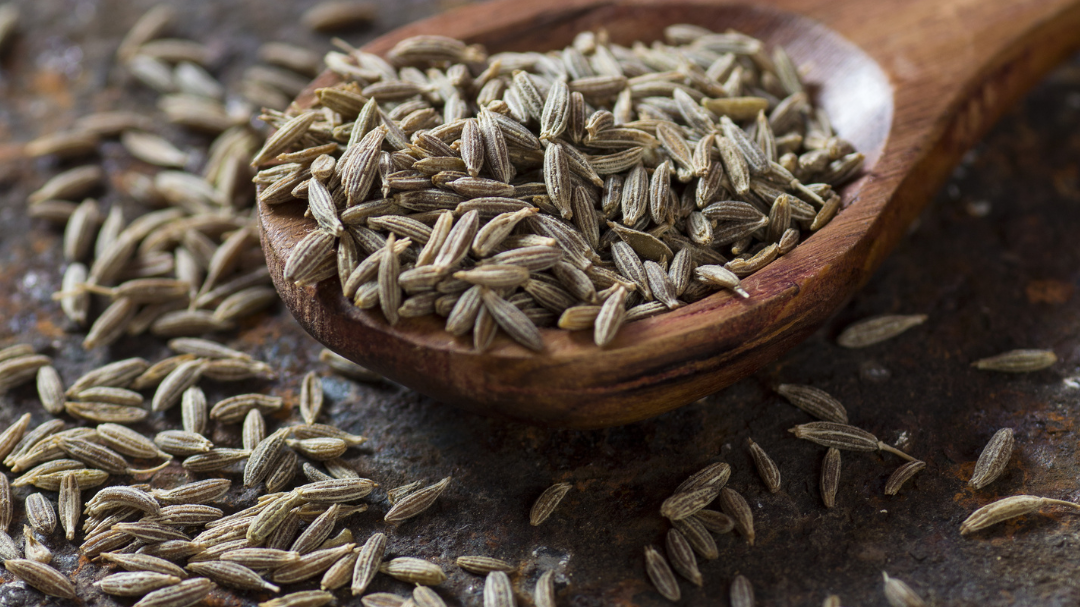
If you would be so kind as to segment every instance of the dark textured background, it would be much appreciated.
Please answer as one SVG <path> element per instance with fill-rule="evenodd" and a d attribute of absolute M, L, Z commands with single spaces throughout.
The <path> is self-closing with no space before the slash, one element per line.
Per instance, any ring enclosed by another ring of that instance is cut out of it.
<path fill-rule="evenodd" d="M 390 532 L 389 554 L 436 558 L 452 575 L 438 590 L 451 604 L 480 605 L 483 579 L 459 571 L 451 562 L 459 554 L 487 554 L 523 563 L 515 584 L 521 605 L 544 568 L 558 569 L 559 605 L 666 605 L 645 579 L 642 548 L 662 542 L 667 525 L 657 514 L 659 504 L 686 475 L 713 461 L 728 461 L 735 469 L 729 485 L 744 493 L 754 511 L 759 540 L 751 548 L 737 535 L 718 537 L 721 559 L 700 564 L 707 583 L 700 590 L 682 582 L 684 605 L 726 604 L 729 582 L 739 572 L 750 578 L 761 605 L 818 605 L 828 593 L 838 593 L 847 605 L 884 605 L 880 571 L 902 578 L 936 605 L 1074 605 L 1080 602 L 1080 521 L 1070 514 L 1035 515 L 962 539 L 957 526 L 971 511 L 995 498 L 1022 492 L 1066 499 L 1080 498 L 1075 420 L 1080 418 L 1080 245 L 1080 65 L 1075 61 L 1055 71 L 973 151 L 875 278 L 817 334 L 764 371 L 700 402 L 647 422 L 595 432 L 552 431 L 496 422 L 462 413 L 402 388 L 327 378 L 328 410 L 335 424 L 370 437 L 369 447 L 348 454 L 360 470 L 387 488 L 416 479 L 432 481 L 452 473 L 455 481 L 430 511 Z M 17 143 L 64 127 L 89 110 L 151 106 L 156 95 L 128 81 L 112 59 L 119 38 L 150 2 L 108 0 L 21 1 L 22 33 L 0 62 L 0 346 L 24 340 L 51 354 L 67 382 L 98 363 L 137 354 L 156 360 L 166 355 L 162 343 L 127 339 L 105 351 L 84 353 L 49 295 L 60 285 L 60 230 L 24 216 L 25 196 L 66 164 L 20 160 Z M 837 508 L 825 510 L 816 486 L 824 449 L 792 439 L 786 428 L 811 420 L 769 389 L 780 382 L 809 383 L 829 391 L 846 404 L 853 422 L 928 463 L 927 467 L 894 498 L 882 494 L 886 478 L 902 462 L 888 455 L 845 453 Z M 329 51 L 329 37 L 305 32 L 296 19 L 308 2 L 175 2 L 184 15 L 174 33 L 207 42 L 220 53 L 214 73 L 227 83 L 236 81 L 262 41 L 283 40 Z M 248 320 L 227 342 L 270 362 L 281 371 L 281 381 L 206 386 L 212 399 L 246 389 L 273 391 L 294 404 L 303 372 L 318 367 L 318 347 L 282 309 Z M 839 330 L 854 320 L 881 313 L 928 313 L 929 322 L 896 339 L 861 351 L 841 350 L 833 341 Z M 1016 428 L 1017 449 L 1005 476 L 978 493 L 964 486 L 979 452 L 996 428 Z M 1048 370 L 1022 377 L 979 373 L 968 366 L 975 359 L 1019 347 L 1052 348 L 1062 361 Z M 377 25 L 345 35 L 353 43 L 449 7 L 445 1 L 384 2 Z M 75 572 L 87 604 L 132 604 L 90 594 L 105 570 L 78 561 L 59 535 L 48 541 L 64 571 Z M 553 516 L 538 529 L 528 526 L 528 508 L 544 488 L 559 480 L 575 486 Z M 779 463 L 783 491 L 768 495 L 752 467 L 744 445 L 751 436 Z M 28 410 L 45 419 L 29 385 L 0 398 L 0 424 Z M 0 606 L 53 604 L 3 572 Z M 377 490 L 372 509 L 345 522 L 362 538 L 384 526 L 385 495 Z M 104 145 L 102 157 L 107 168 L 129 163 L 116 143 Z M 267 596 L 235 598 L 219 590 L 210 604 L 239 606 Z M 407 586 L 380 575 L 372 590 L 407 591 Z M 111 188 L 100 197 L 105 204 L 128 204 Z M 180 424 L 176 410 L 151 425 Z M 213 440 L 227 445 L 239 439 L 219 430 Z M 204 142 L 164 130 L 187 144 Z M 338 604 L 360 604 L 341 592 Z M 154 484 L 173 483 L 165 473 Z"/>

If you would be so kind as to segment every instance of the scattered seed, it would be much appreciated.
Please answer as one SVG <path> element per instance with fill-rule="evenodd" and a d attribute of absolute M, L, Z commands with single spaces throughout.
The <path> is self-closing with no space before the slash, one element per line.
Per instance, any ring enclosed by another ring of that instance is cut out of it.
<path fill-rule="evenodd" d="M 1036 371 L 1050 367 L 1058 360 L 1054 352 L 1047 350 L 1014 350 L 991 357 L 979 360 L 971 364 L 977 369 L 1013 373 L 1023 373 Z"/>
<path fill-rule="evenodd" d="M 1047 505 L 1058 505 L 1080 510 L 1080 504 L 1061 500 L 1027 495 L 1019 495 L 1004 498 L 991 503 L 978 509 L 963 522 L 960 529 L 962 536 L 977 531 L 1007 520 L 1027 514 Z"/>
<path fill-rule="evenodd" d="M 847 327 L 837 338 L 837 344 L 847 348 L 860 348 L 869 346 L 892 338 L 915 326 L 922 324 L 927 320 L 928 315 L 886 315 L 863 320 Z"/>
<path fill-rule="evenodd" d="M 841 455 L 838 449 L 830 447 L 823 460 L 822 469 L 820 479 L 820 488 L 823 500 L 827 508 L 834 508 L 836 495 L 839 485 L 841 461 Z"/>
<path fill-rule="evenodd" d="M 919 460 L 915 460 L 906 463 L 895 470 L 890 476 L 886 484 L 885 489 L 886 495 L 896 495 L 904 483 L 905 483 L 917 473 L 926 467 L 926 463 Z"/>
<path fill-rule="evenodd" d="M 564 482 L 555 484 L 544 491 L 534 504 L 530 512 L 530 524 L 533 526 L 538 526 L 547 519 L 572 487 L 571 483 Z"/>
<path fill-rule="evenodd" d="M 676 579 L 663 555 L 651 545 L 645 548 L 646 571 L 650 579 L 661 595 L 672 601 L 678 601 L 681 597 L 681 592 Z"/>
<path fill-rule="evenodd" d="M 883 572 L 884 584 L 884 592 L 891 607 L 924 607 L 926 603 L 904 582 L 895 578 L 891 578 L 887 573 Z"/>
<path fill-rule="evenodd" d="M 774 461 L 770 458 L 760 446 L 751 439 L 748 439 L 748 447 L 757 470 L 770 493 L 777 493 L 780 489 L 780 472 Z"/>

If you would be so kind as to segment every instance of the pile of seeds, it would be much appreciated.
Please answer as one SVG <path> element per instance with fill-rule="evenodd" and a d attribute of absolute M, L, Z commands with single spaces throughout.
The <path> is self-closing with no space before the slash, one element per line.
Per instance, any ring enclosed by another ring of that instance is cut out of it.
<path fill-rule="evenodd" d="M 446 330 L 457 337 L 471 333 L 477 349 L 487 348 L 498 328 L 529 349 L 542 350 L 539 326 L 592 331 L 597 345 L 609 344 L 623 323 L 677 308 L 723 288 L 747 297 L 739 281 L 796 247 L 803 233 L 823 227 L 839 209 L 840 197 L 832 189 L 858 173 L 864 157 L 834 133 L 824 112 L 815 108 L 785 50 L 737 32 L 715 33 L 693 25 L 667 27 L 666 42 L 620 46 L 601 33 L 583 32 L 563 51 L 486 54 L 484 49 L 442 36 L 420 36 L 401 41 L 383 58 L 345 45 L 325 58 L 340 83 L 317 90 L 311 107 L 265 112 L 260 118 L 278 128 L 254 158 L 260 201 L 268 206 L 304 199 L 317 224 L 289 253 L 284 278 L 304 286 L 337 276 L 345 296 L 362 308 L 379 308 L 390 325 L 402 318 L 436 314 L 446 318 Z"/>
<path fill-rule="evenodd" d="M 498 325 L 524 344 L 534 344 L 535 325 L 594 330 L 598 344 L 608 343 L 621 323 L 676 307 L 721 286 L 740 293 L 738 279 L 794 247 L 803 230 L 824 226 L 840 204 L 831 188 L 857 171 L 862 158 L 832 133 L 826 116 L 812 108 L 787 55 L 744 36 L 674 25 L 667 42 L 623 48 L 589 32 L 561 52 L 495 55 L 437 37 L 405 41 L 385 60 L 346 46 L 324 58 L 345 82 L 319 91 L 316 109 L 264 113 L 279 130 L 255 159 L 279 162 L 255 176 L 265 203 L 305 198 L 320 227 L 289 275 L 303 284 L 336 274 L 359 306 L 380 306 L 388 318 L 434 312 L 448 316 L 448 329 L 488 345 Z M 447 578 L 438 564 L 406 556 L 383 560 L 387 537 L 374 531 L 362 545 L 343 520 L 369 507 L 361 501 L 377 486 L 340 458 L 365 439 L 318 422 L 324 401 L 320 377 L 307 374 L 298 399 L 301 422 L 269 430 L 268 414 L 281 419 L 283 398 L 258 393 L 233 395 L 210 406 L 198 382 L 273 377 L 271 367 L 241 352 L 202 339 L 172 339 L 175 355 L 153 364 L 138 358 L 113 362 L 66 384 L 49 359 L 23 343 L 0 350 L 0 393 L 35 379 L 42 407 L 53 416 L 71 416 L 76 426 L 56 417 L 31 429 L 29 412 L 0 435 L 0 459 L 17 477 L 0 476 L 0 556 L 7 570 L 49 595 L 75 598 L 72 581 L 51 566 L 50 535 L 59 524 L 69 542 L 82 533 L 81 553 L 128 571 L 106 576 L 95 584 L 108 595 L 141 596 L 138 607 L 175 607 L 197 603 L 218 586 L 279 594 L 286 586 L 319 577 L 321 590 L 294 592 L 263 603 L 264 607 L 318 606 L 333 600 L 332 591 L 348 586 L 366 607 L 444 604 L 430 587 Z M 73 128 L 26 144 L 29 156 L 82 157 L 112 138 L 150 170 L 107 175 L 91 164 L 60 173 L 31 196 L 29 214 L 65 224 L 63 251 L 68 264 L 59 298 L 64 313 L 79 326 L 91 324 L 84 346 L 109 344 L 125 334 L 193 335 L 226 329 L 275 300 L 252 228 L 247 163 L 260 140 L 247 123 L 250 106 L 238 101 L 206 70 L 210 50 L 191 40 L 159 39 L 175 16 L 159 6 L 143 17 L 120 46 L 118 57 L 132 77 L 162 94 L 158 106 L 169 123 L 218 135 L 206 153 L 164 139 L 149 116 L 121 111 L 88 115 Z M 665 552 L 647 547 L 644 570 L 664 597 L 679 599 L 677 573 L 699 587 L 705 582 L 696 558 L 719 558 L 714 535 L 735 531 L 754 544 L 754 514 L 741 494 L 726 484 L 732 468 L 721 461 L 689 477 L 659 508 L 672 525 L 664 537 Z M 792 434 L 827 447 L 821 470 L 821 501 L 833 508 L 840 485 L 840 450 L 885 451 L 912 458 L 849 423 L 844 405 L 817 387 L 781 385 L 777 392 L 820 421 L 793 427 Z M 247 69 L 238 91 L 251 102 L 283 110 L 319 69 L 319 57 L 304 49 L 273 43 L 259 50 L 265 64 Z M 1049 505 L 1080 509 L 1074 502 L 1018 494 L 982 506 L 959 526 L 965 535 Z M 424 487 L 421 480 L 385 490 L 391 505 L 383 520 L 394 526 L 427 510 L 452 481 L 448 477 Z M 484 606 L 514 605 L 510 562 L 465 554 L 455 561 L 464 571 L 485 576 Z M 917 315 L 877 317 L 848 327 L 837 341 L 844 347 L 868 347 L 926 321 Z M 1005 472 L 1015 441 L 1008 427 L 991 438 L 974 469 L 969 485 L 980 490 Z M 980 370 L 1029 373 L 1058 360 L 1048 350 L 1016 350 L 972 363 Z M 119 182 L 141 204 L 167 207 L 126 220 L 120 208 L 78 199 L 106 181 Z M 780 469 L 759 444 L 749 441 L 749 455 L 770 493 L 781 489 Z M 529 515 L 531 525 L 543 524 L 573 485 L 559 482 L 541 494 Z M 166 489 L 131 480 L 176 465 L 192 476 L 213 476 Z M 147 436 L 133 426 L 179 404 L 181 427 Z M 410 597 L 364 591 L 378 572 L 418 585 Z M 22 548 L 8 532 L 16 503 L 11 490 L 31 486 L 41 491 L 26 495 Z M 227 516 L 223 499 L 233 486 L 230 473 L 252 489 L 251 505 Z M 892 605 L 923 604 L 907 585 L 885 574 L 885 594 Z M 379 377 L 325 350 L 320 357 L 335 372 L 365 381 Z M 913 459 L 890 475 L 884 493 L 893 495 L 927 464 Z M 548 570 L 532 590 L 537 606 L 555 605 L 554 572 Z M 740 574 L 730 584 L 732 605 L 753 605 L 752 583 Z M 320 28 L 333 26 L 333 10 L 369 20 L 371 7 L 342 5 L 323 9 Z M 0 52 L 18 20 L 14 4 L 0 5 Z M 238 446 L 218 446 L 208 438 L 213 424 L 238 428 Z M 90 324 L 96 295 L 108 303 Z M 207 156 L 201 175 L 191 170 Z"/>

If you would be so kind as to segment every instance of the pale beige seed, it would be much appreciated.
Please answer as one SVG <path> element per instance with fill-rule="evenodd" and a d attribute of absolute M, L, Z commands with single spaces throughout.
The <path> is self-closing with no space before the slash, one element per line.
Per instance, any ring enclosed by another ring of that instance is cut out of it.
<path fill-rule="evenodd" d="M 96 515 L 113 508 L 127 507 L 135 508 L 152 516 L 160 516 L 160 505 L 154 497 L 138 488 L 126 486 L 114 486 L 99 490 L 87 504 L 86 515 Z"/>
<path fill-rule="evenodd" d="M 849 326 L 837 337 L 837 344 L 847 348 L 860 348 L 869 346 L 892 338 L 915 326 L 922 324 L 927 320 L 928 315 L 886 315 L 863 320 Z"/>
<path fill-rule="evenodd" d="M 301 386 L 300 407 L 301 416 L 305 423 L 311 424 L 315 422 L 319 415 L 323 406 L 324 396 L 321 378 L 314 372 L 309 372 L 304 378 Z"/>
<path fill-rule="evenodd" d="M 263 147 L 254 157 L 251 162 L 251 166 L 256 167 L 284 151 L 305 134 L 318 117 L 316 112 L 309 111 L 292 118 L 285 122 L 266 142 Z"/>
<path fill-rule="evenodd" d="M 320 582 L 320 588 L 325 591 L 328 590 L 335 590 L 343 587 L 351 581 L 352 574 L 360 549 L 354 547 L 351 551 L 340 558 L 329 568 L 325 572 Z M 345 543 L 351 544 L 351 532 L 349 536 L 350 541 Z M 324 543 L 323 547 L 329 548 Z"/>
<path fill-rule="evenodd" d="M 413 557 L 397 557 L 379 566 L 379 571 L 404 582 L 425 585 L 438 585 L 445 581 L 447 576 L 436 563 Z"/>
<path fill-rule="evenodd" d="M 0 504 L 0 531 L 7 532 L 10 526 L 13 515 L 13 511 L 14 503 L 12 495 L 12 487 L 6 475 L 0 474 Z"/>
<path fill-rule="evenodd" d="M 84 349 L 88 350 L 112 344 L 123 335 L 134 316 L 137 304 L 134 300 L 124 297 L 116 300 L 105 310 L 91 326 L 82 344 Z"/>
<path fill-rule="evenodd" d="M 312 551 L 328 538 L 336 522 L 341 509 L 341 504 L 333 504 L 304 530 L 291 546 L 289 550 L 301 554 L 305 554 Z"/>
<path fill-rule="evenodd" d="M 53 532 L 57 523 L 57 516 L 52 504 L 45 496 L 40 493 L 35 493 L 30 495 L 25 499 L 26 517 L 31 527 L 36 531 L 47 536 Z"/>
<path fill-rule="evenodd" d="M 836 495 L 839 485 L 841 465 L 841 455 L 838 449 L 830 447 L 827 452 L 823 460 L 820 481 L 820 489 L 824 503 L 827 508 L 833 508 L 835 504 Z"/>
<path fill-rule="evenodd" d="M 515 566 L 503 560 L 491 557 L 483 556 L 459 556 L 455 561 L 458 566 L 464 570 L 474 574 L 483 575 L 495 571 L 510 572 L 516 570 Z"/>
<path fill-rule="evenodd" d="M 753 513 L 746 501 L 739 493 L 732 489 L 726 487 L 721 490 L 719 498 L 722 511 L 734 520 L 736 528 L 746 539 L 751 547 L 754 543 L 755 535 L 753 523 Z"/>
<path fill-rule="evenodd" d="M 250 355 L 209 340 L 197 338 L 177 338 L 169 340 L 168 345 L 170 349 L 181 354 L 191 354 L 198 357 L 210 359 L 229 358 L 251 360 Z"/>
<path fill-rule="evenodd" d="M 284 584 L 292 584 L 308 579 L 325 571 L 339 559 L 353 550 L 354 544 L 346 544 L 341 546 L 319 550 L 302 555 L 296 563 L 284 566 L 275 570 L 272 576 L 273 581 Z"/>
<path fill-rule="evenodd" d="M 128 31 L 117 50 L 117 58 L 121 61 L 129 61 L 136 53 L 138 48 L 145 43 L 161 35 L 169 26 L 175 22 L 177 15 L 173 8 L 165 4 L 159 4 L 154 6 L 142 15 Z"/>
<path fill-rule="evenodd" d="M 150 571 L 170 575 L 183 579 L 187 579 L 187 573 L 180 567 L 163 559 L 143 554 L 105 553 L 100 556 L 105 561 L 116 564 L 129 571 Z"/>
<path fill-rule="evenodd" d="M 87 401 L 126 406 L 132 406 L 137 407 L 142 405 L 144 400 L 143 396 L 137 392 L 123 388 L 107 387 L 94 387 L 82 391 L 77 394 L 75 398 L 82 401 Z"/>
<path fill-rule="evenodd" d="M 262 413 L 257 409 L 253 409 L 246 414 L 243 424 L 241 433 L 243 449 L 247 450 L 254 450 L 258 445 L 266 436 L 266 422 Z"/>
<path fill-rule="evenodd" d="M 903 452 L 880 441 L 872 434 L 859 428 L 849 425 L 823 421 L 803 424 L 788 430 L 798 438 L 805 439 L 823 446 L 846 450 L 870 452 L 880 450 L 886 451 L 899 456 L 908 461 L 914 461 L 912 457 Z"/>
<path fill-rule="evenodd" d="M 159 136 L 137 131 L 125 131 L 121 137 L 121 142 L 125 149 L 133 156 L 138 159 L 151 164 L 164 167 L 183 167 L 188 161 L 189 155 L 175 147 L 172 143 Z"/>
<path fill-rule="evenodd" d="M 555 607 L 555 597 L 554 578 L 555 572 L 552 570 L 546 570 L 540 577 L 537 582 L 533 592 L 533 597 L 536 607 Z"/>
<path fill-rule="evenodd" d="M 837 595 L 830 595 L 822 602 L 822 607 L 842 607 L 840 597 Z"/>
<path fill-rule="evenodd" d="M 325 437 L 338 438 L 344 441 L 350 446 L 357 446 L 363 444 L 367 440 L 364 436 L 353 435 L 337 427 L 323 424 L 306 424 L 292 427 L 292 435 L 297 438 L 301 439 Z"/>
<path fill-rule="evenodd" d="M 298 554 L 286 551 L 266 548 L 241 548 L 224 552 L 219 557 L 221 561 L 237 562 L 245 566 L 256 570 L 267 569 L 273 569 L 298 562 L 300 558 Z"/>
<path fill-rule="evenodd" d="M 305 501 L 327 504 L 334 503 L 344 503 L 358 500 L 369 495 L 376 485 L 372 480 L 361 478 L 345 478 L 314 482 L 300 486 L 294 492 Z M 438 493 L 445 487 L 445 484 L 438 488 Z M 438 487 L 436 484 L 428 488 Z M 443 481 L 448 482 L 449 477 Z"/>
<path fill-rule="evenodd" d="M 667 562 L 661 553 L 652 546 L 647 546 L 645 550 L 646 573 L 661 595 L 671 601 L 678 601 L 681 597 L 681 592 L 678 583 Z"/>
<path fill-rule="evenodd" d="M 29 425 L 31 417 L 31 413 L 25 413 L 0 434 L 0 459 L 5 459 L 13 452 L 23 439 L 25 434 L 26 429 Z M 6 530 L 6 525 L 0 525 L 0 529 Z M 38 371 L 40 375 L 41 369 L 52 367 L 43 366 Z M 60 401 L 64 400 L 61 394 Z"/>
<path fill-rule="evenodd" d="M 207 400 L 204 392 L 197 386 L 191 386 L 183 392 L 181 398 L 181 416 L 183 429 L 188 433 L 201 434 L 206 431 L 208 416 Z"/>
<path fill-rule="evenodd" d="M 1054 352 L 1047 350 L 1014 350 L 991 357 L 979 360 L 971 365 L 980 370 L 986 370 L 1013 373 L 1023 373 L 1036 371 L 1050 367 L 1058 360 Z"/>
<path fill-rule="evenodd" d="M 139 571 L 141 572 L 123 572 L 110 575 L 93 584 L 106 594 L 117 596 L 141 596 L 161 588 L 181 583 L 181 578 L 161 573 Z"/>
<path fill-rule="evenodd" d="M 505 572 L 499 571 L 494 571 L 486 575 L 483 593 L 484 607 L 515 607 L 515 602 L 511 582 Z"/>
<path fill-rule="evenodd" d="M 279 587 L 265 580 L 253 570 L 238 563 L 227 561 L 209 561 L 205 562 L 188 563 L 187 567 L 191 572 L 208 578 L 221 585 L 244 590 L 266 590 L 276 593 L 281 592 Z"/>
<path fill-rule="evenodd" d="M 14 559 L 18 559 L 23 557 L 11 536 L 5 531 L 0 531 L 0 560 L 6 561 Z"/>
<path fill-rule="evenodd" d="M 360 550 L 353 571 L 351 586 L 352 596 L 362 595 L 371 581 L 378 571 L 386 545 L 386 536 L 381 533 L 376 533 L 371 536 Z"/>
<path fill-rule="evenodd" d="M 257 409 L 265 413 L 272 413 L 281 409 L 284 402 L 281 397 L 262 394 L 252 393 L 232 396 L 217 402 L 210 410 L 208 417 L 222 423 L 238 423 L 243 421 L 249 411 Z"/>
<path fill-rule="evenodd" d="M 692 490 L 674 494 L 665 500 L 660 507 L 660 514 L 671 520 L 679 520 L 687 518 L 711 503 L 720 493 L 722 484 L 714 483 Z"/>
<path fill-rule="evenodd" d="M 1027 495 L 1008 496 L 980 508 L 973 513 L 961 524 L 960 531 L 963 536 L 1007 520 L 1030 513 L 1043 507 L 1053 505 L 1069 507 L 1075 510 L 1080 510 L 1080 504 L 1061 500 Z"/>
<path fill-rule="evenodd" d="M 195 359 L 183 362 L 168 373 L 158 386 L 152 399 L 151 409 L 156 412 L 167 410 L 179 401 L 186 390 L 196 384 L 201 375 L 206 362 L 202 359 Z"/>
<path fill-rule="evenodd" d="M 49 564 L 52 560 L 52 552 L 45 546 L 38 541 L 34 533 L 29 526 L 24 525 L 23 529 L 24 549 L 25 557 L 30 560 L 44 564 Z"/>
<path fill-rule="evenodd" d="M 83 263 L 73 263 L 68 265 L 62 278 L 61 291 L 64 295 L 60 300 L 61 309 L 68 318 L 79 326 L 84 326 L 87 320 L 90 302 L 90 294 L 76 286 L 86 282 L 88 278 L 88 269 Z"/>
<path fill-rule="evenodd" d="M 905 483 L 917 473 L 926 467 L 926 463 L 919 460 L 915 460 L 906 463 L 895 470 L 890 476 L 886 484 L 885 489 L 886 495 L 896 495 L 904 483 Z"/>
<path fill-rule="evenodd" d="M 73 540 L 78 526 L 78 522 L 82 509 L 81 490 L 76 476 L 72 471 L 63 475 L 59 490 L 58 503 L 59 517 L 65 532 L 65 536 L 68 541 Z"/>
<path fill-rule="evenodd" d="M 193 605 L 204 599 L 210 592 L 216 588 L 216 584 L 207 578 L 192 578 L 175 585 L 164 588 L 151 592 L 135 603 L 134 607 L 177 607 Z"/>
<path fill-rule="evenodd" d="M 732 583 L 730 590 L 730 599 L 732 607 L 754 607 L 755 602 L 753 588 L 751 584 L 747 578 L 741 574 L 736 576 Z"/>
<path fill-rule="evenodd" d="M 47 200 L 54 199 L 66 200 L 77 199 L 96 187 L 103 181 L 105 174 L 101 167 L 94 165 L 87 165 L 73 168 L 58 174 L 50 179 L 40 188 L 29 195 L 28 200 L 31 204 Z"/>
<path fill-rule="evenodd" d="M 311 459 L 318 461 L 323 461 L 336 458 L 343 454 L 348 449 L 348 444 L 341 439 L 328 437 L 317 438 L 298 440 L 290 440 L 287 442 L 288 446 L 299 454 Z"/>
<path fill-rule="evenodd" d="M 83 490 L 95 487 L 101 485 L 111 476 L 106 472 L 99 470 L 87 470 L 75 470 L 71 473 L 74 477 L 80 489 Z M 41 474 L 33 478 L 29 483 L 40 489 L 51 491 L 58 491 L 63 480 L 67 473 L 65 472 L 50 472 L 52 473 Z"/>
<path fill-rule="evenodd" d="M 530 525 L 535 526 L 539 525 L 547 519 L 572 487 L 572 483 L 564 482 L 553 485 L 544 491 L 534 504 L 530 512 Z"/>
<path fill-rule="evenodd" d="M 683 534 L 677 529 L 668 529 L 665 541 L 666 552 L 673 569 L 699 588 L 703 585 L 703 579 L 691 546 Z"/>
<path fill-rule="evenodd" d="M 1011 456 L 1014 444 L 1014 431 L 1010 428 L 1004 428 L 997 431 L 985 447 L 980 455 L 968 484 L 975 489 L 980 489 L 991 483 L 1003 474 Z"/>
<path fill-rule="evenodd" d="M 884 592 L 887 600 L 891 607 L 924 607 L 926 603 L 912 588 L 902 581 L 898 579 L 890 577 L 887 573 L 882 572 L 884 581 Z"/>
<path fill-rule="evenodd" d="M 257 607 L 321 607 L 333 601 L 335 595 L 325 591 L 312 590 L 296 592 L 263 602 L 259 603 Z"/>
<path fill-rule="evenodd" d="M 90 402 L 66 401 L 63 409 L 71 416 L 99 423 L 106 423 L 129 424 L 145 420 L 149 414 L 147 410 L 137 407 Z"/>
<path fill-rule="evenodd" d="M 235 463 L 247 459 L 251 454 L 251 449 L 229 449 L 217 448 L 207 452 L 185 458 L 182 465 L 187 470 L 194 472 L 210 472 L 224 469 Z"/>
<path fill-rule="evenodd" d="M 244 470 L 244 487 L 252 487 L 265 479 L 269 473 L 278 453 L 285 445 L 289 432 L 289 428 L 281 428 L 266 438 L 253 450 Z"/>
<path fill-rule="evenodd" d="M 90 251 L 102 219 L 98 202 L 88 197 L 77 207 L 66 224 L 62 248 L 65 260 L 69 262 L 82 262 Z"/>
<path fill-rule="evenodd" d="M 413 589 L 412 598 L 412 602 L 418 607 L 446 607 L 445 601 L 433 590 L 429 587 L 425 586 L 417 586 Z"/>
<path fill-rule="evenodd" d="M 9 559 L 4 561 L 4 566 L 7 570 L 38 590 L 49 595 L 73 600 L 78 597 L 74 586 L 67 577 L 49 565 L 26 559 Z"/>
<path fill-rule="evenodd" d="M 627 289 L 620 285 L 605 299 L 595 319 L 594 342 L 598 347 L 605 347 L 611 343 L 626 318 L 625 302 L 628 295 Z"/>
<path fill-rule="evenodd" d="M 792 404 L 819 419 L 847 425 L 848 421 L 846 410 L 840 402 L 823 390 L 809 386 L 790 384 L 782 384 L 775 388 L 777 392 L 783 396 Z"/>
<path fill-rule="evenodd" d="M 777 493 L 780 489 L 780 471 L 775 463 L 760 446 L 751 439 L 748 439 L 748 447 L 753 461 L 758 472 L 770 493 Z"/>
<path fill-rule="evenodd" d="M 213 448 L 213 443 L 201 435 L 181 430 L 168 430 L 157 433 L 153 441 L 163 452 L 182 457 L 207 452 Z"/>

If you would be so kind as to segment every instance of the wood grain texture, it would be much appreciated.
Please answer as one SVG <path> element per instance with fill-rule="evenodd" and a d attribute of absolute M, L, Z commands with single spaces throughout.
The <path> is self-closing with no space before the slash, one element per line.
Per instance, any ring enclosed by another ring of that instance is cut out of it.
<path fill-rule="evenodd" d="M 445 334 L 440 318 L 407 319 L 392 328 L 377 314 L 356 309 L 342 297 L 336 279 L 305 289 L 284 282 L 280 275 L 289 250 L 313 226 L 297 203 L 260 208 L 264 251 L 278 291 L 300 324 L 327 347 L 432 397 L 477 411 L 538 424 L 586 428 L 630 423 L 681 406 L 733 383 L 783 353 L 818 327 L 866 280 L 894 246 L 966 149 L 1048 69 L 1079 45 L 1080 5 L 1076 0 L 990 1 L 945 0 L 879 1 L 776 0 L 753 7 L 693 0 L 670 2 L 574 0 L 540 5 L 508 0 L 466 8 L 402 28 L 369 44 L 366 49 L 382 53 L 402 38 L 422 33 L 439 33 L 486 45 L 489 51 L 562 48 L 581 30 L 605 27 L 617 42 L 658 39 L 667 25 L 688 21 L 719 30 L 734 28 L 787 48 L 797 64 L 809 67 L 805 80 L 817 87 L 816 100 L 832 115 L 836 129 L 867 155 L 866 174 L 843 189 L 844 209 L 829 225 L 765 269 L 743 281 L 751 298 L 742 301 L 722 292 L 671 313 L 627 325 L 603 351 L 592 344 L 590 334 L 543 330 L 545 352 L 536 355 L 500 336 L 488 352 L 474 353 L 469 342 Z"/>

